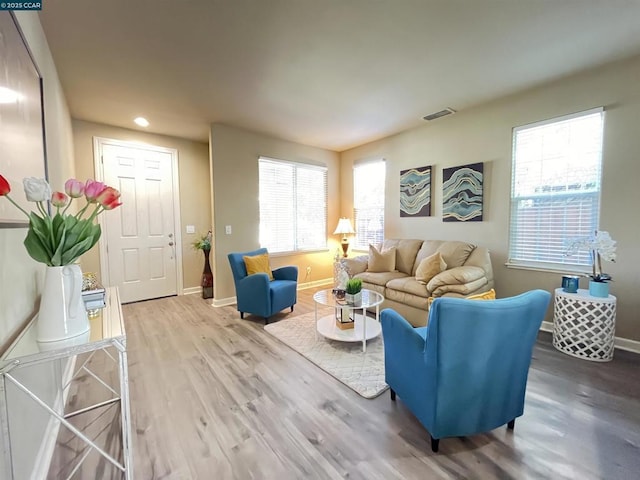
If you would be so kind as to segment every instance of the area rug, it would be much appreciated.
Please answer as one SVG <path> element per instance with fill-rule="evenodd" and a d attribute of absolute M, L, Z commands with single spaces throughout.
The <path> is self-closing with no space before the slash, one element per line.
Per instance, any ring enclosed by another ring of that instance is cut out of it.
<path fill-rule="evenodd" d="M 336 341 L 324 338 L 319 333 L 317 340 L 315 333 L 315 317 L 313 312 L 296 317 L 289 318 L 264 326 L 266 331 L 328 373 L 363 397 L 371 399 L 377 397 L 387 389 L 384 377 L 384 354 L 382 336 L 367 341 L 366 352 L 362 352 L 362 342 L 349 343 Z"/>

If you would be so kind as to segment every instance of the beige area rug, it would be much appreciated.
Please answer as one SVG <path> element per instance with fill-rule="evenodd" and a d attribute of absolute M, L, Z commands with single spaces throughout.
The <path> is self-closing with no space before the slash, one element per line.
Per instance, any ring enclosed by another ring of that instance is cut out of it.
<path fill-rule="evenodd" d="M 315 321 L 314 312 L 296 317 L 288 318 L 265 326 L 265 331 L 275 337 L 365 398 L 375 398 L 385 391 L 388 387 L 385 382 L 384 367 L 384 355 L 382 337 L 380 336 L 367 342 L 366 352 L 362 353 L 362 342 L 341 342 L 324 338 L 319 333 L 316 341 L 315 332 Z"/>

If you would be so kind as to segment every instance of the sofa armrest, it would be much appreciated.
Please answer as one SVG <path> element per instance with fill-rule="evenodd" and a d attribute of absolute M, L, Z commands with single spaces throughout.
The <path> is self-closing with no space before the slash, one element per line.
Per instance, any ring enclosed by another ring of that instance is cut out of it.
<path fill-rule="evenodd" d="M 297 281 L 298 277 L 298 266 L 284 266 L 272 270 L 272 273 L 275 280 L 286 280 Z"/>
<path fill-rule="evenodd" d="M 368 255 L 361 255 L 356 257 L 348 258 L 344 258 L 340 259 L 340 263 L 346 270 L 350 278 L 358 274 L 366 271 L 368 266 Z"/>
<path fill-rule="evenodd" d="M 430 280 L 427 285 L 427 289 L 431 294 L 438 293 L 433 296 L 440 296 L 446 293 L 456 293 L 463 296 L 474 291 L 487 282 L 486 274 L 483 268 L 475 266 L 460 266 L 441 272 Z"/>

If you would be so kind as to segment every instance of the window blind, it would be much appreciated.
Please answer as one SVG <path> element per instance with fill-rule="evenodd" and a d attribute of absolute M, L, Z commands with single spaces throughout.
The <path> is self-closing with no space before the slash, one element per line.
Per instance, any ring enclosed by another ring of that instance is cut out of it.
<path fill-rule="evenodd" d="M 259 229 L 260 245 L 273 253 L 325 249 L 327 244 L 327 168 L 259 157 L 259 192 L 260 224 Z"/>
<path fill-rule="evenodd" d="M 575 238 L 589 236 L 598 228 L 601 184 L 602 145 L 604 112 L 599 108 L 516 128 L 513 133 L 513 153 L 509 261 L 510 265 L 560 267 L 564 265 L 586 266 L 592 264 L 588 252 L 579 252 L 566 256 L 568 243 Z"/>
<path fill-rule="evenodd" d="M 354 186 L 354 199 L 355 239 L 352 246 L 356 249 L 367 250 L 370 244 L 381 244 L 384 238 L 384 214 L 385 180 L 385 162 L 382 160 L 354 166 L 353 172 Z"/>

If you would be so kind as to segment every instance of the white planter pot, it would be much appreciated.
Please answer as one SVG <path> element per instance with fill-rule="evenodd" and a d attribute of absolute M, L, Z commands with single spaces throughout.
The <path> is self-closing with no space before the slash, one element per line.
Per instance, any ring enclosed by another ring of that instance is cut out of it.
<path fill-rule="evenodd" d="M 347 293 L 345 296 L 345 300 L 348 304 L 357 305 L 361 304 L 362 298 L 362 292 L 358 292 L 358 293 L 352 295 Z"/>

